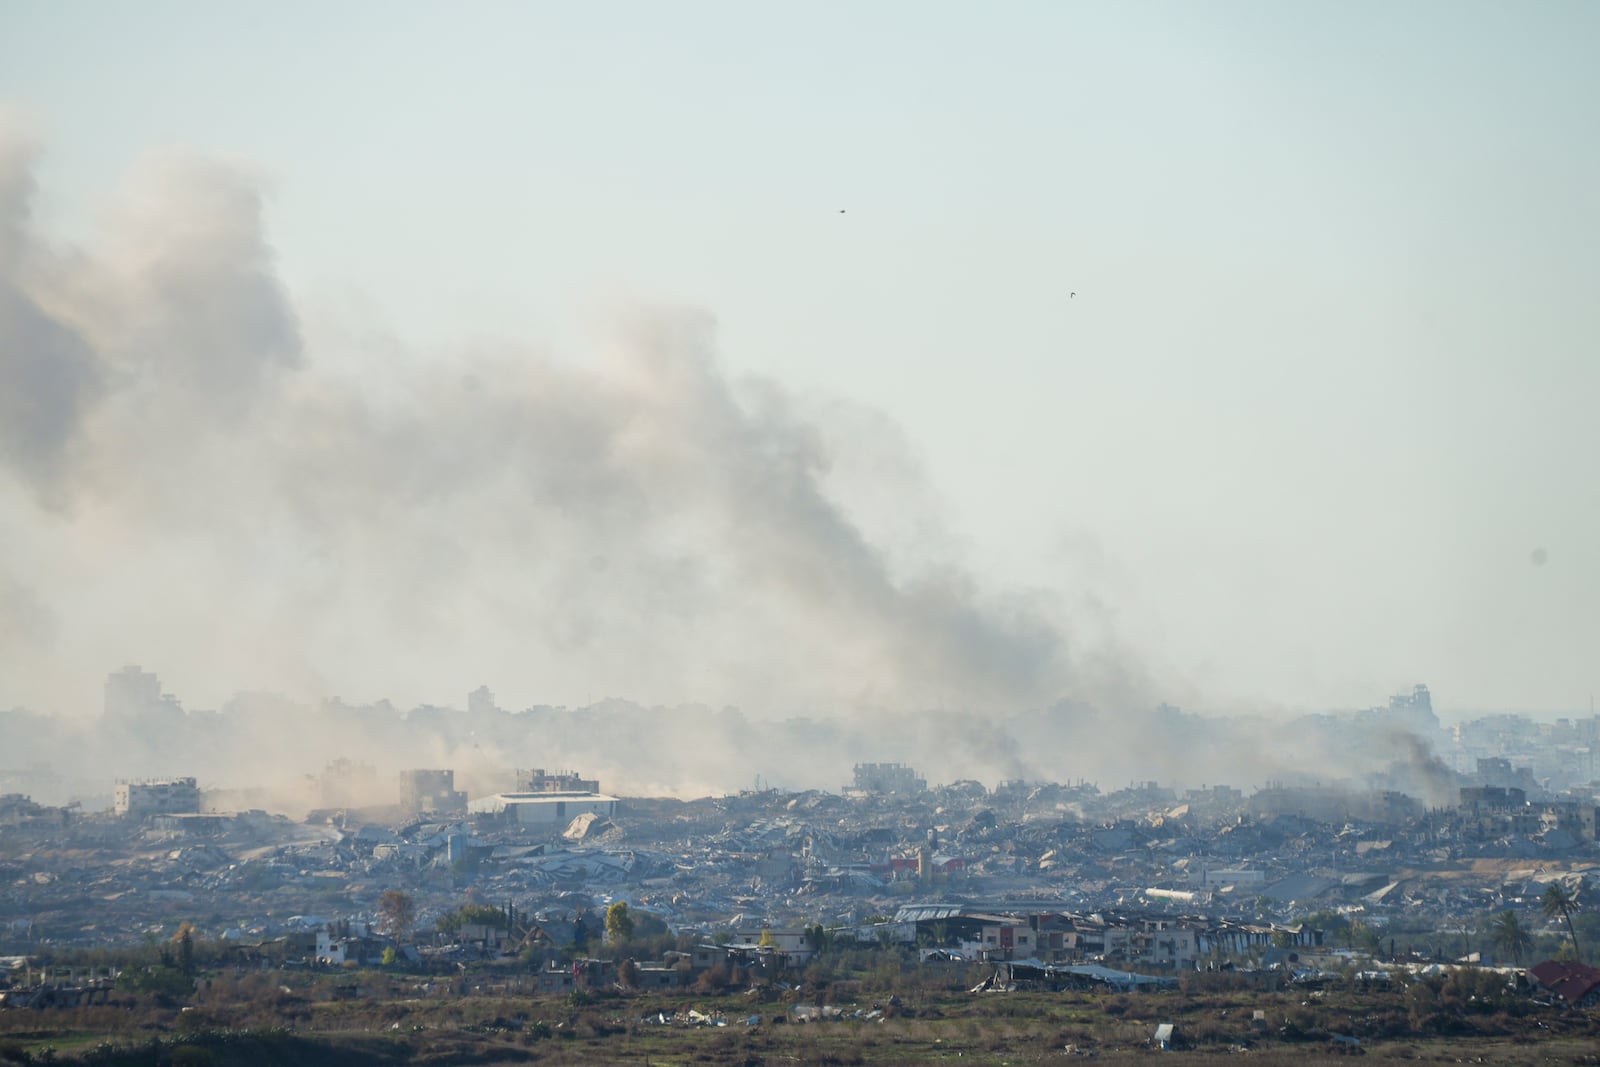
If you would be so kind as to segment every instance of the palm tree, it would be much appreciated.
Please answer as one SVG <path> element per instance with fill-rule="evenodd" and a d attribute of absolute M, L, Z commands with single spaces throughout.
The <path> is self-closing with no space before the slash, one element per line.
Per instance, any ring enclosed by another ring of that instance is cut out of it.
<path fill-rule="evenodd" d="M 1541 910 L 1546 917 L 1552 919 L 1559 915 L 1564 921 L 1567 927 L 1573 950 L 1573 958 L 1581 962 L 1577 940 L 1570 916 L 1571 911 L 1577 904 L 1575 894 L 1560 882 L 1551 882 L 1545 889 L 1540 902 Z"/>
<path fill-rule="evenodd" d="M 1521 922 L 1519 915 L 1514 911 L 1509 909 L 1493 917 L 1489 925 L 1489 932 L 1492 944 L 1497 951 L 1511 954 L 1516 964 L 1520 966 L 1523 953 L 1532 950 L 1532 937 L 1529 931 Z"/>

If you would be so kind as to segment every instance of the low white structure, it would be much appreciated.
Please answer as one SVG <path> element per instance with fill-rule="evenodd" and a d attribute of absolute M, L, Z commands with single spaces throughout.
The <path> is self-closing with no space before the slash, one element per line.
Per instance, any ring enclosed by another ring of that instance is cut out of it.
<path fill-rule="evenodd" d="M 521 825 L 549 827 L 563 826 L 581 814 L 591 813 L 609 818 L 614 815 L 618 804 L 617 798 L 603 794 L 583 792 L 515 792 L 495 794 L 474 800 L 469 804 L 469 811 L 474 814 L 498 814 L 514 819 Z"/>
<path fill-rule="evenodd" d="M 1155 900 L 1165 900 L 1177 903 L 1192 904 L 1209 902 L 1211 896 L 1209 892 L 1190 890 L 1177 890 L 1153 887 L 1144 889 L 1144 895 L 1148 898 Z"/>

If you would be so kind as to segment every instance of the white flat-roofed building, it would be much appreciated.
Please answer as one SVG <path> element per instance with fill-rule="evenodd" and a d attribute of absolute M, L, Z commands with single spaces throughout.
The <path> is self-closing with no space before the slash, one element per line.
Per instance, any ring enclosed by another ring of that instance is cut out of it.
<path fill-rule="evenodd" d="M 526 826 L 562 826 L 582 814 L 589 813 L 609 817 L 615 814 L 618 802 L 617 798 L 603 794 L 583 792 L 512 792 L 495 794 L 470 801 L 469 811 L 474 814 L 499 814 Z"/>

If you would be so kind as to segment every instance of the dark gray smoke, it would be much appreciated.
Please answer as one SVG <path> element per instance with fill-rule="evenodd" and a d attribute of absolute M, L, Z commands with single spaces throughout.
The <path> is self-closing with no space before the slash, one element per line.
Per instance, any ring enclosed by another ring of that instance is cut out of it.
<path fill-rule="evenodd" d="M 101 389 L 101 369 L 89 344 L 75 330 L 46 311 L 24 285 L 38 265 L 33 262 L 28 225 L 34 188 L 31 147 L 19 132 L 10 135 L 0 127 L 0 460 L 36 489 L 45 493 L 60 475 L 83 414 Z"/>
<path fill-rule="evenodd" d="M 1460 779 L 1438 756 L 1430 742 L 1408 729 L 1395 729 L 1379 742 L 1392 746 L 1394 758 L 1385 772 L 1391 787 L 1407 793 L 1432 807 L 1453 806 L 1459 798 Z"/>

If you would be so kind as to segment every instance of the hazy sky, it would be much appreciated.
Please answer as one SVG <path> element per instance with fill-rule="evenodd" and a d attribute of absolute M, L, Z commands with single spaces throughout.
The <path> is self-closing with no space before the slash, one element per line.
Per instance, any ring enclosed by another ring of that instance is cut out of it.
<path fill-rule="evenodd" d="M 510 703 L 700 699 L 758 705 L 811 676 L 835 678 L 797 703 L 1002 700 L 1006 672 L 1030 674 L 1016 700 L 1076 687 L 1216 709 L 1358 707 L 1422 680 L 1448 708 L 1581 709 L 1600 685 L 1600 438 L 1593 413 L 1600 386 L 1600 5 L 1589 3 L 580 3 L 8 3 L 0 5 L 0 86 L 19 172 L 34 180 L 9 281 L 23 301 L 0 318 L 0 414 L 27 423 L 35 399 L 64 390 L 41 336 L 82 338 L 82 393 L 0 470 L 0 704 L 92 701 L 105 670 L 140 660 L 194 704 L 268 686 L 445 702 L 486 681 Z M 562 458 L 587 434 L 638 460 L 596 504 L 586 463 Z M 554 509 L 566 525 L 538 536 L 496 526 L 531 470 L 525 529 Z M 449 394 L 506 395 L 487 365 L 527 383 L 526 408 Z M 735 499 L 793 475 L 798 489 L 746 513 Z M 651 369 L 607 370 L 620 329 Z M 158 327 L 127 340 L 150 292 L 169 302 Z M 573 426 L 520 438 L 520 412 Z M 945 679 L 951 647 L 983 646 Z M 412 587 L 445 559 L 441 593 Z M 698 474 L 730 449 L 752 459 Z M 573 623 L 573 602 L 605 605 Z"/>

